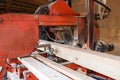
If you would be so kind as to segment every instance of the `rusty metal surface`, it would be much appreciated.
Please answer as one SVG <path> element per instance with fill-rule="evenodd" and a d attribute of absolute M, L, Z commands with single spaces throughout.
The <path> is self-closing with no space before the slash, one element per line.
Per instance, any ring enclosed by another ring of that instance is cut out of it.
<path fill-rule="evenodd" d="M 64 0 L 58 0 L 54 2 L 50 5 L 49 4 L 50 11 L 50 15 L 65 15 L 67 16 L 72 15 L 70 16 L 74 15 L 72 16 L 79 15 L 77 14 L 69 7 L 69 4 L 68 6 Z"/>
<path fill-rule="evenodd" d="M 59 16 L 45 15 L 40 15 L 39 18 L 39 25 L 44 26 L 64 26 L 77 25 L 77 17 L 73 16 Z"/>
<path fill-rule="evenodd" d="M 19 57 L 26 56 L 30 55 L 31 53 L 34 49 L 37 44 L 38 38 L 38 21 L 36 16 L 25 14 L 2 14 L 4 15 L 0 15 L 0 17 L 2 20 L 0 23 L 0 57 L 9 58 L 15 58 L 19 56 Z"/>

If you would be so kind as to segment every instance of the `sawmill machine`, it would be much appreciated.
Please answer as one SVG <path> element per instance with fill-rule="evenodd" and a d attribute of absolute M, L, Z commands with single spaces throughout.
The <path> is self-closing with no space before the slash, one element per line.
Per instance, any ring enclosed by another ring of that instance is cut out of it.
<path fill-rule="evenodd" d="M 66 0 L 66 3 L 68 3 L 67 9 L 64 7 L 67 5 L 64 5 L 65 1 L 64 3 L 60 2 L 59 2 L 55 4 L 54 3 L 55 0 L 52 0 L 48 2 L 53 2 L 53 5 L 49 4 L 49 3 L 39 7 L 35 12 L 35 14 L 46 15 L 50 15 L 59 16 L 57 15 L 66 16 L 70 16 L 81 17 L 76 23 L 76 24 L 78 31 L 74 30 L 76 28 L 74 28 L 75 26 L 74 25 L 70 25 L 67 30 L 66 26 L 68 25 L 64 25 L 60 26 L 58 25 L 50 26 L 49 28 L 49 24 L 45 26 L 44 25 L 40 25 L 40 30 L 39 30 L 40 35 L 40 39 L 51 41 L 64 44 L 70 45 L 74 44 L 75 41 L 77 41 L 76 45 L 77 45 L 82 48 L 87 44 L 86 48 L 91 48 L 91 49 L 96 51 L 105 52 L 112 51 L 114 48 L 115 47 L 111 44 L 107 44 L 102 41 L 99 40 L 99 26 L 97 21 L 103 19 L 107 18 L 109 15 L 111 11 L 111 9 L 109 8 L 104 4 L 106 2 L 103 3 L 98 0 L 95 0 L 95 7 L 96 5 L 95 9 L 92 4 L 90 6 L 86 5 L 86 11 L 87 12 L 78 14 L 72 10 L 71 9 L 71 0 Z M 75 36 L 74 32 L 75 32 L 79 33 L 75 35 L 77 35 L 77 38 L 73 36 Z M 63 32 L 63 36 L 61 38 L 60 36 Z M 86 1 L 86 4 L 88 4 L 88 1 Z M 90 27 L 93 26 L 93 28 Z M 60 28 L 60 29 L 58 28 L 59 26 Z M 69 30 L 70 28 L 71 30 L 71 31 Z M 57 26 L 57 30 L 56 28 Z M 101 5 L 98 5 L 99 4 Z M 63 37 L 65 38 L 62 38 Z"/>
<path fill-rule="evenodd" d="M 99 40 L 99 26 L 97 22 L 97 20 L 103 19 L 108 17 L 110 13 L 111 10 L 103 3 L 98 0 L 86 0 L 86 12 L 84 13 L 78 14 L 75 12 L 70 8 L 71 4 L 71 0 L 65 0 L 67 1 L 61 0 L 49 0 L 49 3 L 39 7 L 35 12 L 35 14 L 21 14 L 13 13 L 1 14 L 0 17 L 0 67 L 1 65 L 0 70 L 1 71 L 0 75 L 0 79 L 6 78 L 6 73 L 7 71 L 12 72 L 16 72 L 19 76 L 21 79 L 21 73 L 25 70 L 27 70 L 27 68 L 21 69 L 21 67 L 18 67 L 14 66 L 13 68 L 13 62 L 17 65 L 21 65 L 21 62 L 16 58 L 19 57 L 26 57 L 30 56 L 33 52 L 37 51 L 41 52 L 42 51 L 36 48 L 37 46 L 47 48 L 45 47 L 49 48 L 49 54 L 46 55 L 44 54 L 41 55 L 49 58 L 51 58 L 49 59 L 55 58 L 54 49 L 49 44 L 45 45 L 39 45 L 38 41 L 40 40 L 44 40 L 49 41 L 56 43 L 75 46 L 78 48 L 83 48 L 90 49 L 94 51 L 104 52 L 111 51 L 115 48 L 112 44 L 105 43 Z M 97 75 L 107 78 L 107 80 L 112 80 L 112 78 L 108 77 L 105 75 L 92 71 L 93 74 L 99 76 Z M 103 7 L 97 6 L 100 10 L 102 9 L 103 10 L 99 13 L 95 13 L 95 5 L 99 5 L 98 4 L 102 6 Z M 74 34 L 76 27 L 78 31 L 78 33 L 77 38 L 73 38 Z M 65 62 L 66 60 L 60 58 L 55 62 Z M 83 71 L 88 69 L 81 67 Z M 33 77 L 30 79 L 28 80 L 33 80 Z M 76 64 L 72 65 L 72 66 L 76 66 Z M 95 76 L 91 76 L 95 78 L 97 77 Z M 36 76 L 35 78 L 34 76 L 35 80 L 37 80 Z M 63 34 L 62 36 L 61 38 L 61 34 Z M 26 77 L 25 75 L 24 78 Z"/>

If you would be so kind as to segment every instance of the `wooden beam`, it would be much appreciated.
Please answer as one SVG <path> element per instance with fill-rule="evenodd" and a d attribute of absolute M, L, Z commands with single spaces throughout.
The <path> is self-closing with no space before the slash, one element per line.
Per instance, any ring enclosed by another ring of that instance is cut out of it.
<path fill-rule="evenodd" d="M 14 1 L 13 4 L 14 5 L 22 6 L 32 8 L 36 8 L 36 10 L 39 6 L 29 4 L 25 3 L 17 2 Z"/>
<path fill-rule="evenodd" d="M 25 3 L 28 4 L 36 6 L 39 6 L 44 4 L 48 2 L 47 0 L 34 0 L 30 1 L 26 0 L 15 0 L 15 2 Z"/>
<path fill-rule="evenodd" d="M 34 13 L 34 10 L 28 9 L 17 8 L 13 8 L 13 7 L 9 10 L 14 11 L 18 11 L 30 13 Z"/>
<path fill-rule="evenodd" d="M 10 12 L 19 13 L 33 13 L 35 12 L 31 10 L 27 10 L 19 9 L 11 8 L 9 12 L 12 13 Z M 2 9 L 3 9 L 4 12 L 4 7 L 0 7 Z"/>
<path fill-rule="evenodd" d="M 40 80 L 72 80 L 72 79 L 68 77 L 53 69 L 44 64 L 37 60 L 31 57 L 27 57 L 25 58 L 18 58 L 20 62 L 21 61 L 35 76 Z"/>
<path fill-rule="evenodd" d="M 78 72 L 75 71 L 64 66 L 62 66 L 62 65 L 52 61 L 37 54 L 37 56 L 35 53 L 34 57 L 39 60 L 45 64 L 58 71 L 61 73 L 65 74 L 65 75 L 70 77 L 71 78 L 73 79 L 71 80 L 95 80 L 93 78 L 89 77 L 86 75 L 82 73 Z"/>
<path fill-rule="evenodd" d="M 13 2 L 14 5 L 25 6 L 26 7 L 33 8 L 37 8 L 38 6 L 25 3 L 15 2 Z"/>
<path fill-rule="evenodd" d="M 35 9 L 31 8 L 21 7 L 23 6 L 18 6 L 12 5 L 14 6 L 11 6 L 10 10 L 13 10 L 25 12 L 30 13 L 28 12 L 33 13 L 35 12 Z"/>
<path fill-rule="evenodd" d="M 35 8 L 30 8 L 32 7 L 29 8 L 22 6 L 17 5 L 19 6 L 16 5 L 11 5 L 11 7 L 9 2 L 9 6 L 7 2 L 6 5 L 2 3 L 0 3 L 0 7 L 4 8 L 5 7 L 6 7 L 6 11 L 9 12 L 11 10 L 23 10 L 24 11 L 25 10 L 29 12 L 33 12 L 38 8 L 33 7 Z"/>
<path fill-rule="evenodd" d="M 26 8 L 26 7 L 13 5 L 13 6 L 10 7 L 13 8 L 14 8 L 27 10 L 34 10 L 35 12 L 35 9 L 33 8 Z"/>
<path fill-rule="evenodd" d="M 0 9 L 4 9 L 5 7 L 0 6 Z"/>
<path fill-rule="evenodd" d="M 102 74 L 110 77 L 114 79 L 120 80 L 120 57 L 111 55 L 104 53 L 97 52 L 89 50 L 86 50 L 79 48 L 72 47 L 65 45 L 55 43 L 42 40 L 40 40 L 40 44 L 51 44 L 52 48 L 54 48 L 54 54 L 59 57 L 60 57 L 69 61 L 77 64 L 87 68 L 94 71 L 98 72 Z M 43 50 L 42 47 L 41 50 Z"/>
<path fill-rule="evenodd" d="M 4 6 L 5 8 L 5 4 L 4 3 L 0 3 L 0 6 Z"/>
<path fill-rule="evenodd" d="M 13 0 L 5 0 L 7 1 L 6 4 L 6 12 L 9 12 L 11 5 Z"/>

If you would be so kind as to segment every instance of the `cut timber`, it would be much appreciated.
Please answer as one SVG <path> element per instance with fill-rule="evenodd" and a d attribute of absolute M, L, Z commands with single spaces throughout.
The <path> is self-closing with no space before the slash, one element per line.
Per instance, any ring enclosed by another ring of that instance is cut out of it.
<path fill-rule="evenodd" d="M 31 57 L 27 57 L 25 58 L 18 58 L 20 62 L 21 61 L 35 76 L 40 80 L 72 80 L 72 79 L 68 77 L 53 69 L 44 64 L 37 60 Z"/>
<path fill-rule="evenodd" d="M 87 68 L 91 70 L 95 71 L 110 77 L 114 79 L 120 80 L 120 57 L 111 55 L 104 53 L 97 52 L 88 50 L 86 50 L 79 48 L 72 47 L 60 44 L 55 43 L 42 40 L 40 40 L 40 44 L 51 44 L 51 47 L 54 48 L 54 54 L 59 57 L 60 57 L 69 61 L 77 64 Z"/>
<path fill-rule="evenodd" d="M 35 58 L 39 60 L 45 64 L 58 71 L 61 73 L 66 74 L 64 75 L 68 76 L 74 80 L 95 80 L 92 78 L 87 76 L 87 75 L 80 73 L 68 68 L 57 63 L 50 60 L 39 55 L 35 55 Z"/>

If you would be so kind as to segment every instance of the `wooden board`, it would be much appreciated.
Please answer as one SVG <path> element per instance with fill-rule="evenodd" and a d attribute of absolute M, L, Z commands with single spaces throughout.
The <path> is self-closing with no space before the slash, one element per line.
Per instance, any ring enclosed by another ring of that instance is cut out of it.
<path fill-rule="evenodd" d="M 21 61 L 35 76 L 40 80 L 72 80 L 72 79 L 59 72 L 54 69 L 51 68 L 37 60 L 31 57 L 27 57 L 25 58 L 18 58 L 20 62 Z"/>
<path fill-rule="evenodd" d="M 39 55 L 35 55 L 35 58 L 39 59 L 40 61 L 54 69 L 60 72 L 61 73 L 66 74 L 64 75 L 68 76 L 74 80 L 95 80 L 93 78 L 89 77 L 86 75 L 82 73 L 74 71 L 74 70 L 68 68 L 57 63 L 50 60 Z"/>
<path fill-rule="evenodd" d="M 97 52 L 89 50 L 85 50 L 80 48 L 76 48 L 64 45 L 51 42 L 49 42 L 41 40 L 40 43 L 41 44 L 51 44 L 52 48 L 54 48 L 55 51 L 54 52 L 55 55 L 62 58 L 67 60 L 71 62 L 73 62 L 77 64 L 92 70 L 100 73 L 115 79 L 120 80 L 120 57 L 111 55 L 104 53 Z"/>

